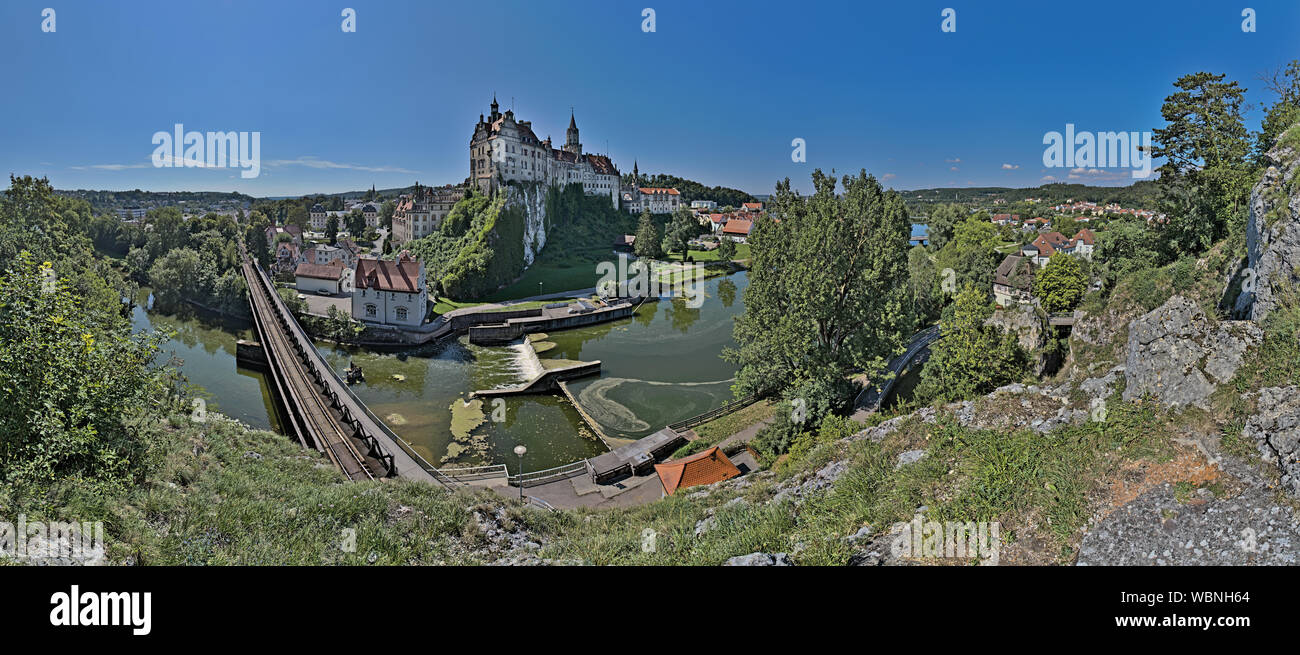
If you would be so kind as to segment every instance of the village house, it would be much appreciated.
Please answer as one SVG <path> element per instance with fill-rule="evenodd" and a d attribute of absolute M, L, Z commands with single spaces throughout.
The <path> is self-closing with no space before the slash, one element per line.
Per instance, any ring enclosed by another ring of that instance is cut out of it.
<path fill-rule="evenodd" d="M 691 202 L 691 209 L 709 210 L 716 209 L 718 204 L 714 201 L 708 200 L 695 200 Z"/>
<path fill-rule="evenodd" d="M 300 252 L 299 246 L 292 241 L 286 241 L 276 244 L 274 252 L 275 253 L 274 271 L 293 271 L 299 262 Z"/>
<path fill-rule="evenodd" d="M 321 265 L 327 265 L 336 263 L 349 268 L 355 267 L 357 259 L 357 248 L 349 243 L 350 247 L 331 246 L 326 244 L 317 244 L 302 251 L 297 262 Z"/>
<path fill-rule="evenodd" d="M 740 209 L 741 212 L 750 213 L 761 213 L 764 206 L 762 202 L 750 202 L 746 203 L 743 203 Z"/>
<path fill-rule="evenodd" d="M 1079 230 L 1071 241 L 1073 253 L 1088 260 L 1092 260 L 1092 254 L 1094 251 L 1096 238 L 1093 232 L 1086 228 L 1083 228 Z"/>
<path fill-rule="evenodd" d="M 280 240 L 282 235 L 287 235 L 290 241 L 296 245 L 301 246 L 302 242 L 302 229 L 296 225 L 287 225 L 283 226 L 271 226 L 266 229 L 266 241 L 273 249 Z"/>
<path fill-rule="evenodd" d="M 421 325 L 427 312 L 428 290 L 426 284 L 424 264 L 412 258 L 409 252 L 403 251 L 395 261 L 380 260 L 364 258 L 358 260 L 353 280 L 352 317 L 363 322 L 409 327 L 417 327 Z"/>
<path fill-rule="evenodd" d="M 1022 303 L 1028 303 L 1032 301 L 1032 292 L 1035 274 L 1031 259 L 1026 256 L 1012 254 L 1007 255 L 995 271 L 993 288 L 995 301 L 1001 307 L 1010 307 Z"/>
<path fill-rule="evenodd" d="M 739 243 L 745 243 L 754 223 L 750 220 L 740 219 L 732 219 L 727 221 L 721 231 L 721 235 Z"/>
<path fill-rule="evenodd" d="M 1048 232 L 1041 234 L 1030 244 L 1023 247 L 1021 251 L 1022 255 L 1030 257 L 1036 266 L 1045 266 L 1052 255 L 1059 251 L 1067 253 L 1071 252 L 1071 241 L 1059 232 Z"/>
<path fill-rule="evenodd" d="M 713 213 L 708 215 L 710 229 L 714 233 L 719 233 L 727 222 L 727 215 L 720 213 Z"/>
<path fill-rule="evenodd" d="M 378 227 L 380 222 L 379 207 L 372 203 L 366 203 L 361 209 L 367 227 Z"/>

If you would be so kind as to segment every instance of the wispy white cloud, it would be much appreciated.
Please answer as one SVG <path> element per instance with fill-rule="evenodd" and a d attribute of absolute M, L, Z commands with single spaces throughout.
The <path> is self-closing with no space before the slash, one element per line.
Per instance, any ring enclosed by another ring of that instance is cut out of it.
<path fill-rule="evenodd" d="M 1008 163 L 1003 163 L 1000 167 L 1004 170 L 1015 170 L 1019 168 L 1019 165 L 1015 165 Z"/>
<path fill-rule="evenodd" d="M 308 156 L 303 156 L 295 159 L 279 160 L 273 160 L 266 163 L 266 167 L 301 166 L 318 169 L 354 170 L 368 172 L 387 173 L 420 174 L 420 172 L 403 168 L 390 166 L 368 166 L 356 164 L 335 162 Z"/>

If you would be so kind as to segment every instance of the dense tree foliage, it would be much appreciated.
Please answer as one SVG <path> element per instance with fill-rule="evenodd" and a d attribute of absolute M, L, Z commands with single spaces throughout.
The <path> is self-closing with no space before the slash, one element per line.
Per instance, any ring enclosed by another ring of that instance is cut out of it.
<path fill-rule="evenodd" d="M 655 259 L 662 255 L 662 244 L 659 238 L 659 230 L 647 209 L 641 215 L 638 221 L 634 244 L 634 252 L 639 258 Z"/>
<path fill-rule="evenodd" d="M 968 283 L 957 296 L 950 319 L 945 321 L 942 328 L 942 338 L 931 346 L 931 356 L 924 365 L 921 380 L 914 397 L 922 403 L 956 401 L 987 393 L 998 387 L 1021 378 L 1027 369 L 1027 356 L 1017 343 L 1015 336 L 1004 332 L 995 326 L 984 325 L 994 310 L 983 289 Z"/>
<path fill-rule="evenodd" d="M 933 208 L 930 212 L 927 221 L 929 233 L 929 244 L 932 248 L 941 249 L 949 242 L 953 235 L 956 225 L 968 217 L 968 213 L 963 207 L 953 204 L 942 204 Z"/>
<path fill-rule="evenodd" d="M 952 238 L 936 254 L 935 268 L 938 272 L 942 284 L 945 279 L 944 270 L 951 269 L 953 273 L 952 291 L 969 284 L 991 293 L 994 272 L 1004 256 L 995 250 L 1000 240 L 999 228 L 984 217 L 977 214 L 957 224 Z"/>
<path fill-rule="evenodd" d="M 734 331 L 737 347 L 725 349 L 723 357 L 740 365 L 735 387 L 739 393 L 780 394 L 798 419 L 790 423 L 781 417 L 764 440 L 770 450 L 781 451 L 791 440 L 790 429 L 816 425 L 825 415 L 846 409 L 856 389 L 846 378 L 855 369 L 876 376 L 910 336 L 907 257 L 910 223 L 901 199 L 863 171 L 856 177 L 844 176 L 842 193 L 836 193 L 836 180 L 818 170 L 813 173 L 814 194 L 805 198 L 792 190 L 788 179 L 778 184 L 770 205 L 770 215 L 758 218 L 750 235 L 752 260 L 744 314 L 736 319 Z"/>
<path fill-rule="evenodd" d="M 27 252 L 12 260 L 0 281 L 0 478 L 33 492 L 59 478 L 72 477 L 108 484 L 124 484 L 136 478 L 150 461 L 150 445 L 139 439 L 130 421 L 162 394 L 162 381 L 151 366 L 162 337 L 152 334 L 131 335 L 131 324 L 118 313 L 89 305 L 63 280 L 55 279 L 51 262 L 38 263 Z"/>
<path fill-rule="evenodd" d="M 634 181 L 631 173 L 622 175 L 622 184 L 646 187 L 676 188 L 680 193 L 682 202 L 688 204 L 695 200 L 713 200 L 720 206 L 739 207 L 742 203 L 758 201 L 755 197 L 741 190 L 718 186 L 707 187 L 700 183 L 668 174 L 642 175 L 640 181 Z"/>
<path fill-rule="evenodd" d="M 1061 312 L 1073 310 L 1082 299 L 1087 290 L 1088 279 L 1081 267 L 1079 260 L 1073 256 L 1058 252 L 1051 256 L 1048 263 L 1035 277 L 1033 294 L 1046 312 Z"/>
<path fill-rule="evenodd" d="M 1224 82 L 1224 75 L 1200 72 L 1180 77 L 1175 83 L 1177 91 L 1166 98 L 1160 110 L 1167 125 L 1154 131 L 1154 155 L 1167 159 L 1160 169 L 1161 208 L 1170 218 L 1163 232 L 1166 253 L 1170 258 L 1202 252 L 1230 232 L 1243 233 L 1249 193 L 1255 175 L 1249 160 L 1250 149 L 1249 134 L 1242 120 L 1243 89 L 1235 82 Z"/>
<path fill-rule="evenodd" d="M 699 235 L 701 231 L 701 226 L 698 220 L 690 210 L 683 207 L 674 212 L 665 228 L 665 233 L 662 245 L 662 251 L 664 255 L 670 255 L 674 252 L 680 252 L 683 262 L 686 258 L 689 241 Z"/>

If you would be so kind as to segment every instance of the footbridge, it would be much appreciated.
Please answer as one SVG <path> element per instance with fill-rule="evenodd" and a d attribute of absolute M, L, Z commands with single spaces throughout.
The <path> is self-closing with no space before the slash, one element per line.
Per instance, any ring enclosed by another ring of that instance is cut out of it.
<path fill-rule="evenodd" d="M 941 337 L 939 325 L 934 325 L 915 334 L 904 352 L 890 361 L 886 370 L 892 374 L 882 385 L 870 384 L 855 398 L 853 420 L 864 421 L 867 416 L 879 409 L 880 405 L 892 390 L 902 374 L 917 357 L 929 349 L 930 345 Z"/>

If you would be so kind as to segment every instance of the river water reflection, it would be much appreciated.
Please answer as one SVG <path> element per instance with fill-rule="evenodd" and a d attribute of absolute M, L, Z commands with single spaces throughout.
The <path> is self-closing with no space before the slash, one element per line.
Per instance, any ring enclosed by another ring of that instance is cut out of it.
<path fill-rule="evenodd" d="M 515 396 L 465 403 L 469 391 L 523 383 L 538 371 L 536 363 L 523 353 L 523 347 L 479 347 L 463 338 L 436 346 L 396 353 L 341 347 L 324 341 L 315 344 L 335 370 L 342 372 L 352 361 L 364 368 L 365 381 L 352 388 L 371 410 L 436 466 L 452 467 L 504 462 L 513 472 L 519 464 L 512 448 L 521 443 L 528 447 L 524 470 L 532 471 L 565 464 L 606 451 L 606 445 L 586 426 L 578 412 L 559 394 Z M 680 300 L 644 304 L 631 319 L 547 334 L 541 359 L 602 360 L 602 375 L 570 382 L 570 389 L 607 435 L 615 439 L 639 438 L 674 422 L 708 411 L 730 400 L 735 366 L 720 359 L 721 348 L 732 344 L 732 318 L 743 311 L 742 295 L 748 281 L 745 272 L 704 281 L 705 302 L 695 310 Z M 136 327 L 163 326 L 177 331 L 177 342 L 169 345 L 184 362 L 183 371 L 191 381 L 207 389 L 219 411 L 257 427 L 276 429 L 278 424 L 263 375 L 235 368 L 235 340 L 255 337 L 249 324 L 188 317 L 161 316 L 136 308 Z"/>

